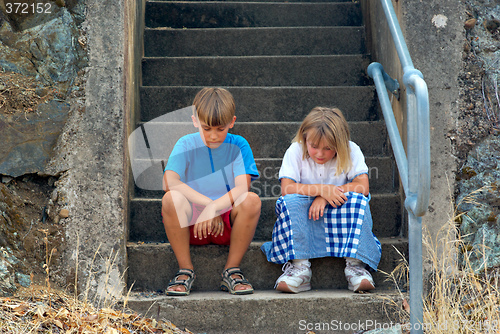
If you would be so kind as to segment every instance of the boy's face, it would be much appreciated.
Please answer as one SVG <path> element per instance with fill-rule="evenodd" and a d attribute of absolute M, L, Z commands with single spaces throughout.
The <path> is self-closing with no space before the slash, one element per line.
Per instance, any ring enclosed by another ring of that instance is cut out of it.
<path fill-rule="evenodd" d="M 200 135 L 205 145 L 212 149 L 218 148 L 224 141 L 230 128 L 234 128 L 233 127 L 237 116 L 234 116 L 232 121 L 228 124 L 224 126 L 209 126 L 203 122 L 199 121 L 194 115 L 192 117 L 193 125 L 199 129 Z"/>

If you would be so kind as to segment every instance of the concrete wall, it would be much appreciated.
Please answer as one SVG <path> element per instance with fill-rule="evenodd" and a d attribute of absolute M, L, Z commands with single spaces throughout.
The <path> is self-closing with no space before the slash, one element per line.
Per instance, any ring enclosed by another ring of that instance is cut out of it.
<path fill-rule="evenodd" d="M 66 281 L 56 282 L 63 286 L 74 283 L 77 274 L 79 292 L 90 301 L 103 303 L 122 295 L 126 280 L 126 253 L 129 183 L 129 169 L 127 139 L 133 125 L 138 104 L 138 68 L 142 54 L 141 45 L 140 13 L 144 2 L 132 0 L 86 0 L 86 19 L 84 26 L 88 43 L 89 65 L 86 69 L 85 104 L 71 114 L 56 149 L 57 154 L 52 163 L 65 171 L 57 183 L 60 204 L 69 209 L 71 216 L 61 221 L 65 230 L 66 247 L 62 250 L 58 277 L 67 277 Z"/>
<path fill-rule="evenodd" d="M 429 230 L 430 235 L 435 238 L 443 224 L 450 218 L 454 187 L 456 164 L 451 143 L 446 134 L 456 127 L 459 94 L 458 83 L 458 76 L 462 68 L 462 47 L 465 34 L 463 26 L 465 10 L 465 4 L 455 0 L 393 0 L 392 2 L 404 35 L 415 68 L 421 71 L 428 86 L 430 103 L 431 137 L 431 195 L 428 212 L 423 219 L 424 224 Z M 362 3 L 368 17 L 367 26 L 371 37 L 370 44 L 374 60 L 382 64 L 386 72 L 398 81 L 402 87 L 400 101 L 392 100 L 401 133 L 405 136 L 404 116 L 402 111 L 405 104 L 405 89 L 402 84 L 402 72 L 387 24 L 379 0 L 367 0 Z"/>

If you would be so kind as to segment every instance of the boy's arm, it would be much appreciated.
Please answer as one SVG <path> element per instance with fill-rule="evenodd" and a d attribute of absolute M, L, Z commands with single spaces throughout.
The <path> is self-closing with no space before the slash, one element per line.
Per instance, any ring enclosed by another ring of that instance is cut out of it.
<path fill-rule="evenodd" d="M 364 196 L 368 196 L 369 192 L 369 181 L 368 174 L 361 174 L 353 179 L 353 181 L 342 186 L 344 192 L 350 192 L 350 191 L 363 194 Z"/>
<path fill-rule="evenodd" d="M 227 208 L 235 204 L 235 203 L 242 195 L 247 193 L 250 189 L 251 177 L 249 174 L 243 174 L 235 177 L 235 187 L 227 193 L 219 198 L 215 200 L 210 204 L 214 206 L 216 211 L 219 211 Z"/>
<path fill-rule="evenodd" d="M 180 192 L 192 203 L 200 204 L 201 205 L 206 206 L 212 202 L 210 198 L 196 191 L 180 180 L 180 176 L 175 172 L 170 170 L 166 170 L 164 174 L 163 179 L 163 188 L 165 192 L 171 190 L 175 190 Z"/>

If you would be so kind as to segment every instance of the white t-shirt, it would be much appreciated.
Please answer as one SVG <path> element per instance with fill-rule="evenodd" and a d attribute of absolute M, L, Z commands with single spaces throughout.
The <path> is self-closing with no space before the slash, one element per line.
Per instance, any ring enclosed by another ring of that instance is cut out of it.
<path fill-rule="evenodd" d="M 336 176 L 335 174 L 337 167 L 337 161 L 336 156 L 332 159 L 324 164 L 317 164 L 309 157 L 303 160 L 303 152 L 302 145 L 297 142 L 292 143 L 285 153 L 279 173 L 279 179 L 288 178 L 298 183 L 305 184 L 328 184 L 340 186 L 352 181 L 356 177 L 362 174 L 368 174 L 368 169 L 364 157 L 358 145 L 351 141 L 349 142 L 351 154 L 352 168 L 346 173 L 342 173 Z"/>

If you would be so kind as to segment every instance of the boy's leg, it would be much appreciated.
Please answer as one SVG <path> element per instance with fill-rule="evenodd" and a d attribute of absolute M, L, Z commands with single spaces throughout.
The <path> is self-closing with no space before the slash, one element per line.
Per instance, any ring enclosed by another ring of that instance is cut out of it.
<path fill-rule="evenodd" d="M 255 230 L 260 216 L 261 208 L 261 201 L 258 195 L 252 192 L 248 192 L 239 204 L 240 199 L 236 200 L 235 206 L 232 210 L 230 216 L 232 224 L 232 228 L 228 258 L 224 269 L 235 267 L 239 267 L 242 259 L 246 252 L 254 236 Z M 237 285 L 235 290 L 244 290 L 250 287 L 246 285 Z"/>
<path fill-rule="evenodd" d="M 190 234 L 188 224 L 190 218 L 192 214 L 191 206 L 189 202 L 180 192 L 174 191 L 169 191 L 163 196 L 162 203 L 162 210 L 163 222 L 166 233 L 177 260 L 180 269 L 194 269 L 191 261 L 190 250 Z M 185 291 L 185 286 L 177 285 L 168 289 L 172 291 Z M 187 279 L 188 277 L 181 276 L 180 279 Z"/>

